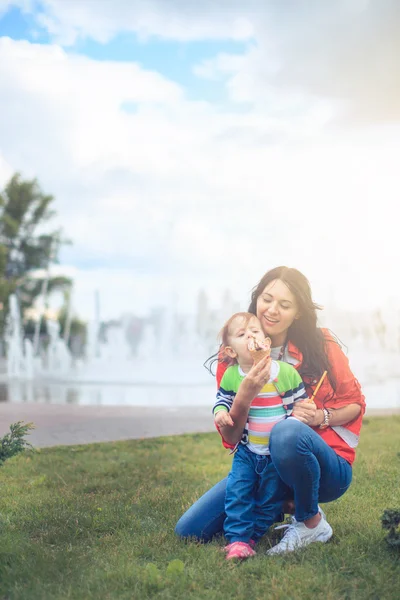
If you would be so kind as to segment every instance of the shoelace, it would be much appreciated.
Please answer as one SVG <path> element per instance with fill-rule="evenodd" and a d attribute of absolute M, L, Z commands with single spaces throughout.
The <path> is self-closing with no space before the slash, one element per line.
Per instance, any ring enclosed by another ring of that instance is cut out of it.
<path fill-rule="evenodd" d="M 278 544 L 278 546 L 283 545 L 290 546 L 292 541 L 296 546 L 299 542 L 301 545 L 301 538 L 293 522 L 289 524 L 285 524 L 275 527 L 275 530 L 285 529 L 286 527 L 287 531 L 284 534 L 283 538 L 281 540 Z"/>

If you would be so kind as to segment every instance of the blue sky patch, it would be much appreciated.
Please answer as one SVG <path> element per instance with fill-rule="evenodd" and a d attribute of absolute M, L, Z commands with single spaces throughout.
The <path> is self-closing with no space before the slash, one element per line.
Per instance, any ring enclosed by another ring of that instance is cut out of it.
<path fill-rule="evenodd" d="M 80 40 L 71 48 L 66 48 L 67 52 L 76 52 L 98 61 L 134 62 L 138 64 L 144 69 L 160 73 L 168 79 L 177 83 L 186 89 L 189 100 L 202 100 L 219 103 L 226 101 L 224 86 L 217 82 L 211 82 L 196 76 L 193 72 L 193 67 L 205 60 L 211 59 L 220 53 L 244 54 L 248 47 L 248 43 L 228 41 L 186 42 L 154 39 L 144 42 L 139 40 L 134 33 L 125 32 L 118 35 L 107 44 L 101 44 L 92 40 Z"/>
<path fill-rule="evenodd" d="M 138 103 L 133 101 L 126 101 L 121 104 L 121 110 L 129 114 L 133 114 L 137 113 L 138 109 Z"/>
<path fill-rule="evenodd" d="M 193 72 L 193 67 L 205 60 L 209 60 L 220 53 L 235 54 L 244 54 L 252 42 L 250 40 L 245 42 L 225 40 L 217 41 L 201 41 L 183 42 L 171 40 L 162 40 L 154 37 L 144 41 L 139 39 L 135 33 L 129 32 L 121 32 L 105 45 L 88 38 L 78 38 L 75 44 L 64 48 L 67 53 L 77 53 L 99 61 L 134 62 L 140 65 L 144 69 L 157 72 L 185 88 L 189 100 L 201 100 L 218 104 L 225 104 L 227 100 L 224 83 L 216 81 L 211 82 L 197 76 Z M 38 25 L 34 14 L 25 13 L 16 7 L 11 7 L 0 19 L 0 36 L 7 36 L 16 40 L 24 39 L 33 43 L 49 44 L 52 40 L 47 31 Z M 123 108 L 128 112 L 134 112 L 134 107 L 127 106 Z M 38 2 L 36 14 L 41 10 Z"/>
<path fill-rule="evenodd" d="M 0 17 L 0 37 L 6 36 L 16 40 L 27 40 L 31 42 L 42 43 L 49 43 L 50 39 L 47 30 L 39 26 L 33 14 L 24 13 L 17 7 L 11 6 L 7 12 Z"/>

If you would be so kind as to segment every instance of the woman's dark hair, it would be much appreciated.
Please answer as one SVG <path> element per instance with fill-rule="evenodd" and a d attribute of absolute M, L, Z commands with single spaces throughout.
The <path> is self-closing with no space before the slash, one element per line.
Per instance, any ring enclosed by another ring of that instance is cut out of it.
<path fill-rule="evenodd" d="M 317 316 L 316 311 L 323 308 L 313 302 L 310 285 L 306 277 L 297 269 L 281 266 L 268 271 L 261 279 L 257 286 L 252 289 L 251 300 L 248 310 L 250 313 L 257 314 L 257 300 L 269 283 L 275 280 L 280 280 L 286 285 L 295 297 L 299 308 L 299 316 L 288 329 L 288 339 L 302 352 L 303 360 L 298 372 L 302 377 L 313 378 L 320 378 L 324 371 L 327 369 L 329 380 L 334 391 L 336 387 L 336 382 L 325 347 L 326 341 L 321 329 L 317 327 Z M 332 337 L 330 343 L 337 343 L 337 340 Z"/>

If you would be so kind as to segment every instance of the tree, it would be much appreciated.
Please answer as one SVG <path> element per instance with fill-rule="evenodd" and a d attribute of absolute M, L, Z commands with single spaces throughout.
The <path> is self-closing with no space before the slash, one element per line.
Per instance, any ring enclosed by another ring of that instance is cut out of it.
<path fill-rule="evenodd" d="M 43 225 L 52 218 L 55 214 L 51 207 L 55 197 L 46 195 L 42 192 L 36 179 L 23 181 L 19 173 L 15 173 L 6 186 L 0 196 L 0 333 L 4 332 L 5 319 L 8 309 L 8 301 L 10 294 L 17 292 L 22 311 L 26 308 L 32 306 L 35 299 L 41 292 L 44 275 L 40 278 L 32 276 L 32 271 L 40 269 L 47 269 L 51 262 L 57 262 L 60 246 L 68 242 L 62 238 L 62 233 L 61 229 L 45 232 Z M 48 291 L 67 287 L 71 285 L 71 280 L 64 277 L 50 279 L 48 285 Z"/>

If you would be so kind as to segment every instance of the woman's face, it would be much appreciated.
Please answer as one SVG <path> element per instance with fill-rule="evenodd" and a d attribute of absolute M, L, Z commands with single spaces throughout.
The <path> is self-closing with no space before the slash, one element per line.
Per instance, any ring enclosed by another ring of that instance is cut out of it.
<path fill-rule="evenodd" d="M 257 299 L 256 312 L 257 316 L 261 323 L 264 333 L 271 338 L 273 346 L 283 345 L 286 340 L 287 331 L 290 326 L 298 315 L 298 305 L 295 297 L 286 285 L 279 278 L 270 282 L 264 289 Z"/>

